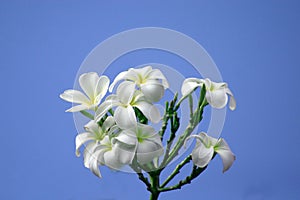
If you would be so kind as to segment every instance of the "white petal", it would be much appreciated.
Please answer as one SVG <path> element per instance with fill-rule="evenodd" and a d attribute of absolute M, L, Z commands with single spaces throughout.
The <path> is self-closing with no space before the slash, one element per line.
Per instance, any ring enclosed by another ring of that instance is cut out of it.
<path fill-rule="evenodd" d="M 96 88 L 99 77 L 97 73 L 93 72 L 88 72 L 90 73 L 85 73 L 80 76 L 79 79 L 79 83 L 84 92 L 85 92 L 90 99 L 94 99 L 94 95 L 95 89 Z"/>
<path fill-rule="evenodd" d="M 105 100 L 106 101 L 119 101 L 118 96 L 116 94 L 112 94 L 108 96 Z"/>
<path fill-rule="evenodd" d="M 207 78 L 203 81 L 205 82 L 205 87 L 206 85 L 207 90 L 217 90 L 227 88 L 227 84 L 223 82 L 219 82 L 218 84 L 218 82 L 214 82 Z"/>
<path fill-rule="evenodd" d="M 99 133 L 99 125 L 93 120 L 92 120 L 88 122 L 84 127 L 86 131 L 93 133 Z"/>
<path fill-rule="evenodd" d="M 95 121 L 97 122 L 101 120 L 101 119 L 108 111 L 110 109 L 113 107 L 118 105 L 118 102 L 114 100 L 106 100 L 101 104 L 100 105 L 95 113 Z"/>
<path fill-rule="evenodd" d="M 124 81 L 119 85 L 117 89 L 117 93 L 116 93 L 121 103 L 128 105 L 131 101 L 133 99 L 133 95 L 135 91 L 135 84 L 133 82 L 129 81 Z"/>
<path fill-rule="evenodd" d="M 60 98 L 61 98 L 66 101 L 73 103 L 89 103 L 89 99 L 81 92 L 77 90 L 68 90 L 64 91 L 64 93 L 60 94 Z"/>
<path fill-rule="evenodd" d="M 89 169 L 90 167 L 90 169 L 93 173 L 95 175 L 100 178 L 102 178 L 98 165 L 98 163 L 97 159 L 93 159 L 92 161 L 91 159 L 90 165 Z"/>
<path fill-rule="evenodd" d="M 164 151 L 163 148 L 162 148 L 155 144 L 151 143 L 147 144 L 146 140 L 145 142 L 144 140 L 144 145 L 140 145 L 138 146 L 137 155 L 137 159 L 139 163 L 144 164 L 148 163 L 152 161 L 153 161 L 153 159 L 158 157 L 162 155 Z"/>
<path fill-rule="evenodd" d="M 137 143 L 137 139 L 135 133 L 130 130 L 125 130 L 121 132 L 118 136 L 113 139 L 115 139 L 121 142 L 129 145 L 134 145 L 134 147 Z"/>
<path fill-rule="evenodd" d="M 231 111 L 235 110 L 236 106 L 236 101 L 234 97 L 235 96 L 230 96 L 229 105 L 230 110 L 233 110 Z"/>
<path fill-rule="evenodd" d="M 83 154 L 84 162 L 84 166 L 87 168 L 89 168 L 92 154 L 93 154 L 95 149 L 96 149 L 97 145 L 97 143 L 95 142 L 91 142 L 87 144 L 84 150 Z"/>
<path fill-rule="evenodd" d="M 125 71 L 120 73 L 116 76 L 116 77 L 113 82 L 110 86 L 109 88 L 109 92 L 113 92 L 112 91 L 117 82 L 123 79 L 124 79 L 125 75 L 126 77 L 127 71 Z"/>
<path fill-rule="evenodd" d="M 134 131 L 137 133 L 139 133 L 139 137 L 146 138 L 151 138 L 155 136 L 156 135 L 156 131 L 155 130 L 152 126 L 148 125 L 142 124 L 139 123 L 137 126 L 136 130 Z"/>
<path fill-rule="evenodd" d="M 161 136 L 157 134 L 155 134 L 152 138 L 151 136 L 151 141 L 155 142 L 157 144 L 162 147 L 163 147 L 162 141 L 161 140 Z"/>
<path fill-rule="evenodd" d="M 95 101 L 97 105 L 98 105 L 103 97 L 104 97 L 107 92 L 110 80 L 109 79 L 107 76 L 101 76 L 98 80 L 94 93 L 95 99 L 96 97 Z"/>
<path fill-rule="evenodd" d="M 204 83 L 207 91 L 211 90 L 212 81 L 208 78 L 207 78 L 203 80 Z"/>
<path fill-rule="evenodd" d="M 213 146 L 212 146 L 208 148 L 201 142 L 199 141 L 197 141 L 197 145 L 196 146 L 192 152 L 192 157 L 193 163 L 197 166 L 202 168 L 206 166 L 209 163 L 213 156 L 214 151 Z"/>
<path fill-rule="evenodd" d="M 166 78 L 163 74 L 159 69 L 155 69 L 153 70 L 148 74 L 147 79 L 151 80 L 156 79 L 162 80 L 162 84 L 166 90 L 167 87 L 168 89 L 169 87 L 169 86 L 168 82 Z"/>
<path fill-rule="evenodd" d="M 195 135 L 191 135 L 187 137 L 184 142 L 183 147 L 186 148 L 186 145 L 188 141 L 189 140 L 194 137 L 200 137 Z"/>
<path fill-rule="evenodd" d="M 152 71 L 152 67 L 150 66 L 146 66 L 142 68 L 132 68 L 128 71 L 132 70 L 136 72 L 135 73 L 139 74 L 140 77 L 145 78 L 146 78 L 148 74 Z"/>
<path fill-rule="evenodd" d="M 108 116 L 104 122 L 102 126 L 102 130 L 105 132 L 115 124 L 115 120 L 112 116 Z"/>
<path fill-rule="evenodd" d="M 217 144 L 218 140 L 218 139 L 208 136 L 205 132 L 201 132 L 199 135 L 199 137 L 196 137 L 206 146 L 215 146 Z"/>
<path fill-rule="evenodd" d="M 103 156 L 104 164 L 108 167 L 112 169 L 116 169 L 116 170 L 120 168 L 123 164 L 118 160 L 119 158 L 119 154 L 118 156 L 114 150 L 109 150 L 111 151 L 106 151 Z"/>
<path fill-rule="evenodd" d="M 98 158 L 98 157 L 103 156 L 103 150 L 99 150 L 97 151 L 93 154 L 91 155 L 91 159 L 89 165 L 90 170 L 98 177 L 100 178 L 102 177 L 98 166 L 99 165 Z"/>
<path fill-rule="evenodd" d="M 227 143 L 224 139 L 220 139 L 218 143 L 215 151 L 219 154 L 222 160 L 223 164 L 223 173 L 229 169 L 232 165 L 235 159 L 235 155 L 232 152 Z"/>
<path fill-rule="evenodd" d="M 154 138 L 144 140 L 138 144 L 137 153 L 137 159 L 141 164 L 145 164 L 151 162 L 153 159 L 162 155 L 164 151 L 161 141 L 159 136 Z"/>
<path fill-rule="evenodd" d="M 133 159 L 135 155 L 136 149 L 136 145 L 129 145 L 119 142 L 118 142 L 114 145 L 113 149 L 115 153 L 115 156 L 120 163 L 125 164 L 131 164 Z"/>
<path fill-rule="evenodd" d="M 161 120 L 161 116 L 158 108 L 155 106 L 145 101 L 140 101 L 138 102 L 137 102 L 133 105 L 136 107 L 152 122 L 157 123 Z"/>
<path fill-rule="evenodd" d="M 196 138 L 197 140 L 196 139 L 197 143 L 199 141 L 205 145 L 206 147 L 213 146 L 215 145 L 213 144 L 216 144 L 218 140 L 207 135 L 206 133 L 202 132 L 197 135 L 191 135 L 186 138 L 184 142 L 184 147 L 186 147 L 186 144 L 188 140 L 192 138 Z"/>
<path fill-rule="evenodd" d="M 128 72 L 124 78 L 124 80 L 129 80 L 133 82 L 138 83 L 140 80 L 140 76 L 136 71 L 136 69 L 132 68 L 131 67 L 128 71 Z"/>
<path fill-rule="evenodd" d="M 80 157 L 78 156 L 80 156 L 79 148 L 86 142 L 90 140 L 93 140 L 94 136 L 94 134 L 87 132 L 85 132 L 77 135 L 75 140 L 76 148 L 76 156 Z"/>
<path fill-rule="evenodd" d="M 118 74 L 116 78 L 114 80 L 112 84 L 111 84 L 109 88 L 109 92 L 113 92 L 112 91 L 117 82 L 123 79 L 124 81 L 125 79 L 132 80 L 134 83 L 138 78 L 135 72 L 133 71 L 128 70 L 130 71 L 125 71 Z"/>
<path fill-rule="evenodd" d="M 230 97 L 229 103 L 229 107 L 231 110 L 235 110 L 236 106 L 236 101 L 232 93 L 229 88 L 226 88 L 226 92 Z"/>
<path fill-rule="evenodd" d="M 111 146 L 111 141 L 108 135 L 106 135 L 100 142 L 101 145 L 107 147 Z"/>
<path fill-rule="evenodd" d="M 147 83 L 141 85 L 141 90 L 142 92 L 145 96 L 148 101 L 153 102 L 157 102 L 163 97 L 165 89 L 163 86 L 163 85 L 156 81 L 157 82 L 151 82 L 147 81 Z"/>
<path fill-rule="evenodd" d="M 131 128 L 136 126 L 136 118 L 135 113 L 132 107 L 133 106 L 127 106 L 126 108 L 121 106 L 118 106 L 115 111 L 114 116 L 115 120 L 117 124 L 120 128 L 125 129 Z"/>
<path fill-rule="evenodd" d="M 211 91 L 206 91 L 206 96 L 207 101 L 213 108 L 217 108 L 220 109 L 225 107 L 227 103 L 228 99 L 225 88 L 220 89 Z"/>
<path fill-rule="evenodd" d="M 88 106 L 84 105 L 76 105 L 78 106 L 71 107 L 71 108 L 66 110 L 65 112 L 79 112 L 80 111 L 89 109 Z"/>
<path fill-rule="evenodd" d="M 182 96 L 185 96 L 189 94 L 198 87 L 202 87 L 203 83 L 203 80 L 202 79 L 192 78 L 188 78 L 186 79 L 185 79 L 182 85 L 181 90 Z"/>

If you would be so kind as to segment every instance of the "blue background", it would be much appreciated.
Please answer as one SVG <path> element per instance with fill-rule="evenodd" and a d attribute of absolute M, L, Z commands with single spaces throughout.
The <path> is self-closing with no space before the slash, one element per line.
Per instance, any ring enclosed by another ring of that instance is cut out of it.
<path fill-rule="evenodd" d="M 299 106 L 300 100 L 298 81 L 299 79 L 300 53 L 300 6 L 299 1 L 206 1 L 179 3 L 172 1 L 123 1 L 0 1 L 0 55 L 1 121 L 0 148 L 1 152 L 0 179 L 0 199 L 68 199 L 77 200 L 86 199 L 95 200 L 148 199 L 148 193 L 145 187 L 134 174 L 112 172 L 104 167 L 100 168 L 104 179 L 100 180 L 83 167 L 82 158 L 76 158 L 74 152 L 74 139 L 77 133 L 71 115 L 63 112 L 69 105 L 57 97 L 65 89 L 72 87 L 79 66 L 88 53 L 99 43 L 114 34 L 133 28 L 151 26 L 170 28 L 186 34 L 198 41 L 208 52 L 217 64 L 225 81 L 228 82 L 236 97 L 238 106 L 235 112 L 228 112 L 223 135 L 238 158 L 232 168 L 224 174 L 221 173 L 222 165 L 219 157 L 212 162 L 204 173 L 190 185 L 180 190 L 162 194 L 160 199 L 245 199 L 249 200 L 270 199 L 300 199 L 300 156 L 299 152 L 300 136 Z M 158 57 L 142 54 L 141 60 L 123 63 L 131 65 L 160 61 Z"/>

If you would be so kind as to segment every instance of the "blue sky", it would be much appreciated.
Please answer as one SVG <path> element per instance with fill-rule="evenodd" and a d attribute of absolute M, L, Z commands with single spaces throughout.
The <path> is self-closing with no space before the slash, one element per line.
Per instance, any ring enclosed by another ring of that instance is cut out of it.
<path fill-rule="evenodd" d="M 226 138 L 237 158 L 232 168 L 225 174 L 221 173 L 222 165 L 219 157 L 213 161 L 202 175 L 190 185 L 180 190 L 162 194 L 160 199 L 230 199 L 235 200 L 300 199 L 300 156 L 298 152 L 300 141 L 299 103 L 300 97 L 297 85 L 300 63 L 299 57 L 300 47 L 300 5 L 298 1 L 191 1 L 187 3 L 177 3 L 173 1 L 149 1 L 142 3 L 138 1 L 65 1 L 0 1 L 0 72 L 1 102 L 2 106 L 0 144 L 2 155 L 0 190 L 0 199 L 66 199 L 79 200 L 84 199 L 97 200 L 148 199 L 148 194 L 144 186 L 134 174 L 112 172 L 102 167 L 103 179 L 99 180 L 83 167 L 81 158 L 76 158 L 74 152 L 74 139 L 77 133 L 71 115 L 63 112 L 69 105 L 57 97 L 62 91 L 73 86 L 74 80 L 81 63 L 91 50 L 102 41 L 114 34 L 133 28 L 152 26 L 163 27 L 179 31 L 193 38 L 205 48 L 217 65 L 223 77 L 224 81 L 228 82 L 236 97 L 238 106 L 235 112 L 228 112 L 222 136 Z M 116 63 L 133 66 L 145 63 L 160 62 L 160 58 L 170 66 L 186 63 L 170 55 L 159 55 L 155 52 L 143 52 L 135 55 L 136 60 L 124 57 Z"/>

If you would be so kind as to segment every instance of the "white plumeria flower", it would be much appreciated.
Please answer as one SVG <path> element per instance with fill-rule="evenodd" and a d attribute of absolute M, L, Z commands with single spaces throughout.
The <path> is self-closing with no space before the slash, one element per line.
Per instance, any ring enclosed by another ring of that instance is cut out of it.
<path fill-rule="evenodd" d="M 121 80 L 125 80 L 134 82 L 136 85 L 150 102 L 157 102 L 163 97 L 165 89 L 166 89 L 170 86 L 169 85 L 166 78 L 165 77 L 159 69 L 154 69 L 153 70 L 151 66 L 147 66 L 145 67 L 136 69 L 132 68 L 131 68 L 127 71 L 122 72 L 119 74 L 117 76 L 109 88 L 109 90 L 111 93 L 116 83 Z"/>
<path fill-rule="evenodd" d="M 208 165 L 212 158 L 214 153 L 215 152 L 219 154 L 222 160 L 223 166 L 223 173 L 229 169 L 232 165 L 235 159 L 235 155 L 232 152 L 226 141 L 222 138 L 218 139 L 208 136 L 206 133 L 202 132 L 198 135 L 192 135 L 187 138 L 185 142 L 189 139 L 193 137 L 197 139 L 195 148 L 193 149 L 192 153 L 192 157 L 193 163 L 197 166 L 202 168 Z"/>
<path fill-rule="evenodd" d="M 120 128 L 125 129 L 131 128 L 136 126 L 137 122 L 135 112 L 133 108 L 134 107 L 138 108 L 151 122 L 157 123 L 161 118 L 160 113 L 157 107 L 147 101 L 144 96 L 140 91 L 135 90 L 135 83 L 128 81 L 124 81 L 118 86 L 117 90 L 116 95 L 111 95 L 107 97 L 105 101 L 101 104 L 95 114 L 95 120 L 98 121 L 112 108 L 116 106 L 117 107 L 114 113 L 114 117 L 117 124 Z"/>
<path fill-rule="evenodd" d="M 64 100 L 73 103 L 77 103 L 81 105 L 79 105 L 69 108 L 71 109 L 66 110 L 66 112 L 76 112 L 89 109 L 93 109 L 99 105 L 101 100 L 105 95 L 107 92 L 110 80 L 107 76 L 101 76 L 99 77 L 97 73 L 93 72 L 89 72 L 91 73 L 86 73 L 82 74 L 79 78 L 79 82 L 80 86 L 84 92 L 85 93 L 84 95 L 81 91 L 75 90 L 70 89 L 65 91 L 59 96 Z"/>
<path fill-rule="evenodd" d="M 134 157 L 135 156 L 128 152 L 130 152 L 134 151 L 134 146 L 127 145 L 120 142 L 114 138 L 110 139 L 110 138 L 107 134 L 100 143 L 94 150 L 93 154 L 90 156 L 89 161 L 89 167 L 92 172 L 97 176 L 101 178 L 100 170 L 99 169 L 99 165 L 104 165 L 112 169 L 116 170 L 127 164 L 131 164 Z"/>
<path fill-rule="evenodd" d="M 103 123 L 101 127 L 93 120 L 90 121 L 85 127 L 86 132 L 78 134 L 76 137 L 75 141 L 76 145 L 76 156 L 78 157 L 80 156 L 80 152 L 79 150 L 82 145 L 86 143 L 87 143 L 86 147 L 85 148 L 83 158 L 84 156 L 84 166 L 88 168 L 89 168 L 89 165 L 90 159 L 95 149 L 104 138 L 107 135 L 112 131 L 113 131 L 115 126 L 115 122 L 113 117 L 109 116 Z"/>
<path fill-rule="evenodd" d="M 136 124 L 138 125 L 134 128 L 123 130 L 115 139 L 122 143 L 128 145 L 123 145 L 123 150 L 129 154 L 125 157 L 132 157 L 133 159 L 134 155 L 136 155 L 137 161 L 141 164 L 145 164 L 150 162 L 154 160 L 153 159 L 158 157 L 162 155 L 164 151 L 162 143 L 159 135 L 155 132 L 154 128 L 148 125 L 140 124 Z"/>
<path fill-rule="evenodd" d="M 220 108 L 218 109 L 225 107 L 228 101 L 228 94 L 230 97 L 229 104 L 229 108 L 233 111 L 236 107 L 236 102 L 232 93 L 225 82 L 220 83 L 212 82 L 209 78 L 204 79 L 190 78 L 186 78 L 182 85 L 181 91 L 183 96 L 187 96 L 188 95 L 192 92 L 198 87 L 203 87 L 204 84 L 206 89 L 206 94 L 205 96 L 207 101 L 211 106 L 215 108 Z"/>

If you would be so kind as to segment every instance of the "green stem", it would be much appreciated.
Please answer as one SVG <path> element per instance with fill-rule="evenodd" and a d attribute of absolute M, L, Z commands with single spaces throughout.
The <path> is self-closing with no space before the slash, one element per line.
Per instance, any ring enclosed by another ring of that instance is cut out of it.
<path fill-rule="evenodd" d="M 171 147 L 176 136 L 176 133 L 179 127 L 179 119 L 176 112 L 174 112 L 170 118 L 171 126 L 171 133 L 169 138 L 167 142 L 167 145 L 165 153 L 164 158 L 160 166 L 160 168 L 166 167 L 165 166 L 166 160 L 168 159 Z"/>
<path fill-rule="evenodd" d="M 151 191 L 150 200 L 158 200 L 159 194 L 160 194 L 159 185 L 160 185 L 159 180 L 160 172 L 158 171 L 152 171 L 154 172 L 149 172 L 151 183 Z"/>
<path fill-rule="evenodd" d="M 150 200 L 158 200 L 158 199 L 160 192 L 156 192 L 158 193 L 151 193 L 150 198 Z"/>
<path fill-rule="evenodd" d="M 163 163 L 164 165 L 165 166 L 173 160 L 173 158 L 177 156 L 179 151 L 184 143 L 185 139 L 191 134 L 195 127 L 196 126 L 189 125 L 187 129 L 186 130 L 183 135 L 182 134 L 172 150 L 169 156 L 167 157 L 165 162 Z"/>
<path fill-rule="evenodd" d="M 188 163 L 189 163 L 192 158 L 190 154 L 189 156 L 186 157 L 182 162 L 178 164 L 174 170 L 167 178 L 163 183 L 161 186 L 161 188 L 164 188 L 176 175 L 180 173 L 180 169 Z"/>
<path fill-rule="evenodd" d="M 179 181 L 179 183 L 173 186 L 169 187 L 163 187 L 164 184 L 162 184 L 162 186 L 159 190 L 160 192 L 164 192 L 179 189 L 181 189 L 181 187 L 187 184 L 190 184 L 192 180 L 198 177 L 207 167 L 208 166 L 203 167 L 203 168 L 193 165 L 193 169 L 190 175 L 188 176 L 184 179 Z M 213 160 L 216 155 L 216 153 L 215 152 L 211 160 Z M 184 160 L 187 162 L 189 156 Z M 182 164 L 183 164 L 182 168 L 185 165 L 183 160 Z M 177 173 L 176 168 L 173 172 L 172 175 L 174 172 Z M 176 175 L 175 173 L 174 177 Z M 179 174 L 179 169 L 178 172 Z"/>
<path fill-rule="evenodd" d="M 176 111 L 178 110 L 180 106 L 183 101 L 184 100 L 188 97 L 186 96 L 184 97 L 183 97 L 179 100 L 177 104 L 174 108 L 175 112 Z"/>
<path fill-rule="evenodd" d="M 161 163 L 165 166 L 169 163 L 177 156 L 179 151 L 182 147 L 186 138 L 191 135 L 191 134 L 202 119 L 203 118 L 203 114 L 204 108 L 207 104 L 207 102 L 205 98 L 205 89 L 204 87 L 201 91 L 200 96 L 199 105 L 196 110 L 195 113 L 190 115 L 190 122 L 184 133 L 182 134 L 172 150 L 170 154 L 164 163 Z"/>
<path fill-rule="evenodd" d="M 201 168 L 194 166 L 193 167 L 192 173 L 183 180 L 179 181 L 179 183 L 173 186 L 164 188 L 160 188 L 160 192 L 164 192 L 178 189 L 181 189 L 181 187 L 187 184 L 190 184 L 192 180 L 199 176 L 206 168 L 207 166 L 203 167 L 205 168 Z"/>
<path fill-rule="evenodd" d="M 94 120 L 94 116 L 88 112 L 84 110 L 83 110 L 81 111 L 80 112 L 80 113 L 89 118 L 92 120 Z"/>
<path fill-rule="evenodd" d="M 169 117 L 169 110 L 168 112 L 169 108 L 169 102 L 166 102 L 165 105 L 165 112 L 163 118 L 162 122 L 163 120 L 162 126 L 159 132 L 160 137 L 161 135 L 161 140 L 163 140 L 163 137 L 165 133 L 168 123 Z"/>
<path fill-rule="evenodd" d="M 193 98 L 191 94 L 189 96 L 189 100 L 190 114 L 190 118 L 192 118 L 193 112 Z"/>

